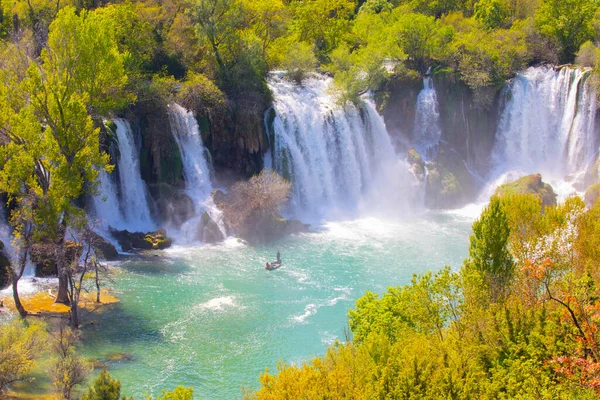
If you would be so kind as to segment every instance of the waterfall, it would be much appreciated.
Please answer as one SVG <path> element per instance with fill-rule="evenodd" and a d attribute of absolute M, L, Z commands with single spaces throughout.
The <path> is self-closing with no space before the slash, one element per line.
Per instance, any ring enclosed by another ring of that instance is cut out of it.
<path fill-rule="evenodd" d="M 210 156 L 203 144 L 198 123 L 193 113 L 174 103 L 168 106 L 170 126 L 182 158 L 184 179 L 186 183 L 186 194 L 192 199 L 195 209 L 196 217 L 185 223 L 181 228 L 181 232 L 185 239 L 195 238 L 201 214 L 206 211 L 219 226 L 222 232 L 225 233 L 221 212 L 216 208 L 211 195 L 213 189 L 211 178 Z"/>
<path fill-rule="evenodd" d="M 590 70 L 563 68 L 557 71 L 547 67 L 530 68 L 518 75 L 504 91 L 505 102 L 496 134 L 496 140 L 492 156 L 493 164 L 492 179 L 498 180 L 503 174 L 520 175 L 541 172 L 545 180 L 561 185 L 568 181 L 567 190 L 573 192 L 575 187 L 581 187 L 587 171 L 598 153 L 598 133 L 595 125 L 596 111 L 596 94 L 588 78 L 592 75 Z"/>
<path fill-rule="evenodd" d="M 110 226 L 117 229 L 126 229 L 130 231 L 141 231 L 146 232 L 155 229 L 155 225 L 152 219 L 149 206 L 149 197 L 145 182 L 141 179 L 138 151 L 130 125 L 126 120 L 115 118 L 114 122 L 117 128 L 115 133 L 117 137 L 119 150 L 118 161 L 118 169 L 119 191 L 112 175 L 101 170 L 99 177 L 99 194 L 92 199 L 95 215 L 106 228 Z"/>
<path fill-rule="evenodd" d="M 375 209 L 372 201 L 393 202 L 398 209 L 398 195 L 406 199 L 407 187 L 414 183 L 405 161 L 396 155 L 382 119 L 371 100 L 365 97 L 361 108 L 350 105 L 339 107 L 330 92 L 331 79 L 317 76 L 310 77 L 300 86 L 273 75 L 267 80 L 274 97 L 275 116 L 272 128 L 272 149 L 273 167 L 281 174 L 293 182 L 291 211 L 302 218 L 320 217 L 337 213 L 348 214 L 366 208 Z"/>
<path fill-rule="evenodd" d="M 169 104 L 169 119 L 174 138 L 179 148 L 183 164 L 183 172 L 186 184 L 186 190 L 189 196 L 193 199 L 195 204 L 199 204 L 203 203 L 212 191 L 212 186 L 210 178 L 210 172 L 211 172 L 207 158 L 208 153 L 203 144 L 198 124 L 193 114 L 177 104 Z"/>
<path fill-rule="evenodd" d="M 116 228 L 121 228 L 125 221 L 121 208 L 116 185 L 114 181 L 113 176 L 104 171 L 100 171 L 98 179 L 99 181 L 98 194 L 92 198 L 92 202 L 96 216 L 105 227 L 110 226 Z"/>
<path fill-rule="evenodd" d="M 419 94 L 417 100 L 415 122 L 413 136 L 413 146 L 421 155 L 424 160 L 429 161 L 435 158 L 437 154 L 439 145 L 442 135 L 442 131 L 440 125 L 440 118 L 437 94 L 433 86 L 433 82 L 430 76 L 425 76 L 423 80 L 424 87 Z"/>
<path fill-rule="evenodd" d="M 4 244 L 4 253 L 9 259 L 11 263 L 16 262 L 18 257 L 12 245 L 12 229 L 7 220 L 4 207 L 0 207 L 0 239 Z M 35 276 L 35 267 L 28 258 L 26 264 L 25 268 L 23 272 L 23 278 L 30 278 Z"/>
<path fill-rule="evenodd" d="M 147 189 L 144 181 L 142 180 L 140 171 L 138 149 L 136 145 L 130 125 L 126 120 L 120 119 L 114 121 L 117 127 L 116 132 L 119 145 L 119 150 L 120 156 L 118 161 L 121 196 L 121 204 L 123 208 L 124 218 L 128 226 L 137 231 L 148 231 L 154 229 L 155 227 L 150 214 Z"/>

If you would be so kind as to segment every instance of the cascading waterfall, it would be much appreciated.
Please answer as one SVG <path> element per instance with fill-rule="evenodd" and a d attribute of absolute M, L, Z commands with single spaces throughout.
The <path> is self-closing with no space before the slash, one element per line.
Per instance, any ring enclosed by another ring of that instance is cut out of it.
<path fill-rule="evenodd" d="M 196 237 L 196 232 L 201 214 L 206 211 L 219 226 L 222 232 L 225 233 L 221 213 L 214 204 L 211 194 L 213 189 L 211 178 L 210 156 L 203 144 L 198 123 L 192 112 L 175 103 L 169 105 L 169 119 L 173 135 L 180 152 L 183 164 L 183 172 L 186 184 L 186 192 L 194 202 L 196 217 L 185 223 L 181 230 L 185 238 L 191 238 Z"/>
<path fill-rule="evenodd" d="M 275 116 L 272 127 L 272 146 L 273 167 L 281 174 L 293 181 L 292 211 L 303 218 L 320 217 L 333 213 L 351 213 L 365 209 L 375 210 L 374 205 L 389 202 L 397 211 L 400 207 L 399 198 L 406 200 L 414 182 L 405 161 L 396 155 L 382 119 L 371 100 L 365 97 L 362 107 L 347 106 L 342 108 L 337 105 L 334 97 L 329 94 L 330 78 L 312 76 L 300 86 L 272 74 L 268 82 L 274 96 Z"/>
<path fill-rule="evenodd" d="M 93 197 L 93 205 L 96 217 L 101 220 L 99 222 L 103 225 L 109 226 L 117 228 L 121 228 L 125 221 L 121 208 L 116 185 L 112 176 L 104 171 L 100 171 L 99 178 L 98 195 Z"/>
<path fill-rule="evenodd" d="M 539 172 L 560 191 L 564 190 L 572 192 L 583 185 L 586 173 L 598 154 L 598 132 L 595 125 L 596 111 L 596 94 L 588 79 L 592 75 L 590 70 L 563 68 L 558 71 L 547 67 L 528 68 L 529 69 L 518 75 L 506 89 L 504 95 L 506 99 L 496 134 L 496 141 L 492 156 L 494 167 L 491 176 L 494 186 L 504 181 L 503 175 L 508 175 L 512 180 L 515 176 Z"/>
<path fill-rule="evenodd" d="M 9 259 L 12 263 L 17 261 L 17 255 L 15 254 L 15 250 L 12 246 L 12 230 L 7 220 L 4 207 L 0 207 L 0 241 L 2 241 L 4 245 L 4 253 Z M 35 276 L 35 267 L 28 259 L 25 268 L 23 272 L 23 278 L 30 278 Z"/>
<path fill-rule="evenodd" d="M 146 186 L 141 177 L 139 162 L 138 150 L 135 144 L 134 136 L 129 123 L 121 118 L 114 121 L 117 126 L 116 133 L 119 144 L 120 157 L 118 162 L 121 193 L 121 202 L 125 220 L 130 227 L 134 227 L 139 231 L 148 231 L 154 229 L 155 225 L 150 214 L 148 194 Z"/>
<path fill-rule="evenodd" d="M 413 136 L 413 146 L 420 154 L 424 160 L 428 161 L 434 159 L 437 154 L 440 140 L 442 136 L 442 132 L 439 121 L 440 117 L 437 96 L 432 80 L 430 76 L 425 76 L 423 80 L 424 86 L 417 98 L 415 122 Z"/>
<path fill-rule="evenodd" d="M 112 176 L 102 170 L 100 174 L 99 194 L 93 198 L 93 203 L 96 216 L 104 224 L 119 229 L 126 229 L 130 231 L 150 231 L 156 228 L 152 219 L 149 207 L 149 197 L 145 183 L 141 177 L 138 152 L 130 125 L 125 119 L 114 119 L 119 149 L 118 163 L 119 195 Z"/>

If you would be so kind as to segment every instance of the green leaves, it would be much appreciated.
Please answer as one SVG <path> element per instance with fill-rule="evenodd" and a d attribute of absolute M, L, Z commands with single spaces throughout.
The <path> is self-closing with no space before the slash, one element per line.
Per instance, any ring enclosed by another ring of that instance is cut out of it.
<path fill-rule="evenodd" d="M 542 34 L 551 38 L 557 41 L 561 47 L 561 62 L 569 62 L 584 42 L 594 39 L 594 32 L 593 22 L 595 13 L 598 8 L 599 4 L 597 0 L 544 0 L 536 12 L 535 19 L 536 25 Z"/>
<path fill-rule="evenodd" d="M 494 196 L 478 220 L 473 223 L 473 233 L 470 238 L 469 258 L 466 262 L 466 269 L 479 274 L 488 290 L 492 302 L 501 300 L 505 295 L 514 272 L 514 263 L 508 248 L 508 243 L 510 231 L 506 215 L 498 198 Z"/>

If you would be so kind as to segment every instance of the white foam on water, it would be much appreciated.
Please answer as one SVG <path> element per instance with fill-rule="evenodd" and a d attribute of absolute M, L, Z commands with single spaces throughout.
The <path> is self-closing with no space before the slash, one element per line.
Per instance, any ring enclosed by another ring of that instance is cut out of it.
<path fill-rule="evenodd" d="M 305 311 L 302 315 L 294 316 L 290 319 L 298 323 L 306 323 L 307 318 L 311 316 L 316 314 L 319 307 L 315 304 L 311 303 L 305 306 Z"/>
<path fill-rule="evenodd" d="M 236 303 L 236 296 L 224 296 L 220 297 L 214 298 L 206 302 L 199 305 L 198 306 L 199 309 L 214 311 L 221 311 L 227 308 L 238 307 Z"/>

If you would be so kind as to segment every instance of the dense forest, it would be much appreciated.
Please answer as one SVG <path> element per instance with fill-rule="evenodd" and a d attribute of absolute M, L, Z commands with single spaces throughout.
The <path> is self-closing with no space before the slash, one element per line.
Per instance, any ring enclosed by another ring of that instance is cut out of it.
<path fill-rule="evenodd" d="M 271 71 L 285 71 L 285 78 L 299 85 L 315 71 L 333 78 L 333 95 L 340 106 L 359 104 L 367 92 L 373 95 L 379 108 L 384 109 L 397 85 L 419 83 L 424 75 L 445 74 L 468 89 L 478 113 L 490 109 L 505 82 L 530 65 L 570 65 L 599 70 L 600 4 L 597 0 L 161 0 L 130 1 L 84 0 L 2 0 L 0 7 L 0 191 L 14 238 L 15 259 L 0 259 L 13 292 L 16 311 L 24 318 L 29 314 L 19 300 L 18 285 L 29 259 L 48 260 L 59 279 L 56 302 L 68 305 L 70 326 L 17 321 L 0 326 L 0 395 L 29 375 L 41 354 L 51 353 L 50 374 L 58 395 L 68 399 L 78 396 L 73 387 L 87 384 L 90 367 L 77 353 L 80 303 L 83 299 L 85 282 L 93 282 L 100 302 L 100 278 L 106 275 L 101 244 L 85 206 L 90 196 L 100 194 L 99 176 L 116 169 L 109 148 L 116 141 L 112 119 L 133 114 L 151 117 L 176 101 L 198 117 L 214 164 L 253 181 L 233 185 L 229 202 L 220 203 L 232 226 L 242 233 L 263 222 L 250 214 L 259 209 L 279 210 L 290 195 L 290 183 L 261 171 L 269 144 L 265 114 L 274 100 L 267 81 Z M 275 375 L 267 371 L 260 377 L 261 389 L 243 394 L 247 398 L 271 399 L 322 398 L 596 398 L 600 392 L 599 304 L 600 202 L 587 204 L 576 196 L 554 206 L 531 194 L 495 195 L 473 226 L 468 258 L 458 273 L 449 268 L 415 277 L 410 285 L 390 288 L 383 296 L 367 292 L 349 313 L 348 341 L 332 345 L 324 356 L 301 365 L 281 365 Z M 160 192 L 163 183 L 175 184 L 183 178 L 181 162 L 157 127 L 144 147 L 144 177 Z M 82 398 L 120 399 L 121 384 L 104 371 Z M 180 387 L 159 399 L 191 399 L 192 390 Z M 148 239 L 150 248 L 162 248 L 167 233 L 157 231 Z"/>

